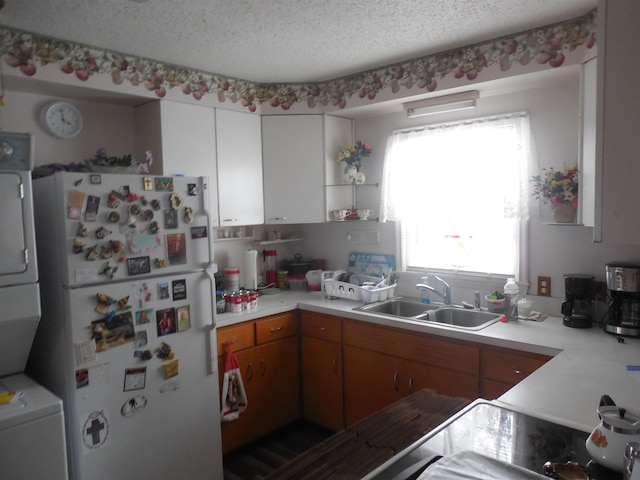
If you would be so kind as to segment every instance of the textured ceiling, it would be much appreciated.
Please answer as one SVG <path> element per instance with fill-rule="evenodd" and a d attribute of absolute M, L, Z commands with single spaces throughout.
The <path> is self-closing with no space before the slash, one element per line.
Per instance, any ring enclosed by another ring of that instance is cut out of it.
<path fill-rule="evenodd" d="M 581 16 L 597 6 L 596 0 L 184 0 L 4 0 L 4 7 L 0 11 L 0 25 L 169 63 L 256 82 L 291 82 L 324 81 L 418 57 Z"/>

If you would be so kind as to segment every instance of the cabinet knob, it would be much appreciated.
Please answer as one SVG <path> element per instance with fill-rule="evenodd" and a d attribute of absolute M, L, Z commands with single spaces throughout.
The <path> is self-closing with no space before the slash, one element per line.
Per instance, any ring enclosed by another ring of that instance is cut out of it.
<path fill-rule="evenodd" d="M 517 375 L 521 375 L 523 372 L 520 370 L 516 368 L 511 368 L 512 373 L 516 374 Z"/>
<path fill-rule="evenodd" d="M 414 383 L 414 381 L 412 377 L 409 380 L 409 392 L 412 393 L 413 393 Z"/>
<path fill-rule="evenodd" d="M 253 366 L 252 362 L 249 362 L 247 366 L 247 377 L 250 381 L 253 377 Z"/>
<path fill-rule="evenodd" d="M 332 368 L 334 373 L 337 373 L 337 360 L 335 356 L 333 359 Z"/>
<path fill-rule="evenodd" d="M 260 374 L 263 378 L 265 376 L 266 372 L 266 363 L 264 359 L 261 359 L 260 362 Z"/>
<path fill-rule="evenodd" d="M 288 218 L 286 217 L 275 217 L 274 220 L 277 221 L 284 221 Z"/>
<path fill-rule="evenodd" d="M 398 379 L 399 375 L 397 372 L 396 372 L 393 379 L 394 389 L 396 392 L 399 391 Z"/>
<path fill-rule="evenodd" d="M 284 328 L 281 326 L 277 326 L 279 327 L 271 328 L 270 332 L 272 333 L 276 333 L 279 332 Z"/>
<path fill-rule="evenodd" d="M 234 223 L 232 222 L 237 222 L 240 220 L 237 218 L 227 218 L 229 219 L 224 219 L 221 221 L 225 222 Z"/>
<path fill-rule="evenodd" d="M 326 330 L 326 328 L 325 327 L 317 326 L 316 325 L 316 329 L 322 332 L 325 332 Z"/>

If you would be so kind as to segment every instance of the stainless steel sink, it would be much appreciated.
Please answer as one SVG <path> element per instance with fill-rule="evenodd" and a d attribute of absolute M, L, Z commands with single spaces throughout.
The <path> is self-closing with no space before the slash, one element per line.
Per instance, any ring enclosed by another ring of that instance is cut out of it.
<path fill-rule="evenodd" d="M 498 321 L 500 316 L 492 313 L 466 309 L 459 307 L 440 304 L 424 304 L 415 299 L 402 297 L 395 297 L 383 301 L 355 307 L 353 310 L 363 312 L 387 316 L 395 318 L 415 320 L 444 325 L 467 330 L 479 330 Z"/>
<path fill-rule="evenodd" d="M 380 302 L 355 307 L 353 310 L 396 317 L 409 318 L 417 317 L 423 315 L 425 312 L 439 308 L 439 305 L 427 304 L 416 301 L 399 297 L 400 298 L 393 298 Z"/>
<path fill-rule="evenodd" d="M 473 310 L 443 307 L 426 313 L 416 318 L 417 319 L 470 330 L 478 330 L 498 321 L 500 316 L 492 313 Z"/>

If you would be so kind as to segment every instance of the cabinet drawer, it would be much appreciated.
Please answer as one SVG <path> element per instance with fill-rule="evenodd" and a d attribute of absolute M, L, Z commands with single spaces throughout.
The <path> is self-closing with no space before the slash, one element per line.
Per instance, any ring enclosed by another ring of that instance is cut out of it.
<path fill-rule="evenodd" d="M 251 321 L 217 329 L 217 342 L 218 356 L 222 356 L 225 352 L 224 343 L 228 342 L 232 344 L 232 351 L 238 351 L 255 346 L 255 331 L 254 322 Z"/>
<path fill-rule="evenodd" d="M 338 343 L 342 342 L 342 330 L 341 328 L 342 322 L 340 318 L 334 316 L 312 312 L 302 311 L 300 314 L 300 327 L 302 335 L 321 339 Z"/>
<path fill-rule="evenodd" d="M 344 343 L 358 347 L 416 361 L 433 366 L 470 374 L 478 376 L 479 372 L 480 355 L 479 348 L 465 343 L 447 340 L 440 337 L 397 329 L 396 328 L 371 326 L 361 322 L 344 321 Z"/>
<path fill-rule="evenodd" d="M 288 337 L 297 334 L 296 313 L 294 312 L 287 312 L 287 313 L 271 316 L 261 320 L 256 321 L 256 343 L 259 345 L 276 340 Z"/>
<path fill-rule="evenodd" d="M 487 349 L 482 349 L 482 375 L 483 377 L 514 385 L 522 380 L 546 363 L 551 357 L 543 355 L 512 351 L 506 351 Z"/>

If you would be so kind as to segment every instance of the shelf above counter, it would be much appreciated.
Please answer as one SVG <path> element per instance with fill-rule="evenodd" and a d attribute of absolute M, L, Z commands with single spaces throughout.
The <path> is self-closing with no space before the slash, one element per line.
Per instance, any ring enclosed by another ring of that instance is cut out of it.
<path fill-rule="evenodd" d="M 255 244 L 260 245 L 272 245 L 279 244 L 297 242 L 302 241 L 305 239 L 302 237 L 292 237 L 290 238 L 286 238 L 271 240 L 258 240 L 254 242 Z"/>

